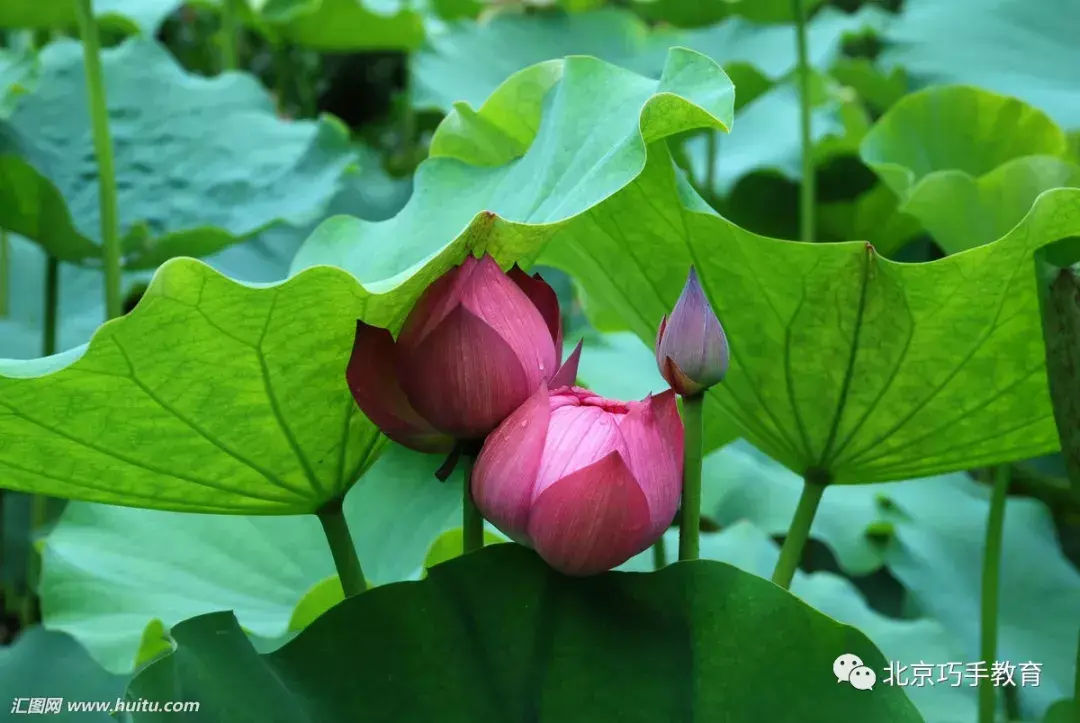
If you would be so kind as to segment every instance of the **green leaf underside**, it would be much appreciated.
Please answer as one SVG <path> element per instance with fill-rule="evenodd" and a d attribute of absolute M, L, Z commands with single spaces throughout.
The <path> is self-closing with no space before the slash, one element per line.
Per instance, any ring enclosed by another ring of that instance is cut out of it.
<path fill-rule="evenodd" d="M 791 25 L 762 26 L 737 16 L 715 26 L 691 30 L 668 28 L 653 30 L 629 11 L 611 7 L 580 13 L 502 14 L 482 23 L 457 23 L 434 33 L 414 61 L 414 106 L 447 110 L 460 100 L 476 107 L 513 73 L 539 62 L 576 54 L 590 55 L 650 77 L 659 77 L 670 47 L 678 46 L 699 51 L 726 67 L 752 65 L 769 80 L 780 80 L 792 72 L 796 64 Z M 812 66 L 823 70 L 839 56 L 843 35 L 882 23 L 879 11 L 869 8 L 851 15 L 830 9 L 822 10 L 808 26 Z"/>
<path fill-rule="evenodd" d="M 276 639 L 302 626 L 342 598 L 324 533 L 313 516 L 231 517 L 133 509 L 75 502 L 70 504 L 46 542 L 40 590 L 44 619 L 49 628 L 74 635 L 107 670 L 130 673 L 146 627 L 155 619 L 170 627 L 187 618 L 215 611 L 232 610 L 246 630 L 265 639 Z M 367 580 L 373 585 L 418 578 L 434 539 L 460 523 L 461 473 L 442 485 L 432 476 L 442 460 L 392 445 L 345 498 L 344 509 Z"/>
<path fill-rule="evenodd" d="M 415 50 L 424 40 L 424 29 L 421 15 L 409 7 L 410 3 L 405 0 L 264 0 L 260 4 L 258 20 L 268 26 L 276 36 L 302 46 L 327 51 Z"/>
<path fill-rule="evenodd" d="M 109 28 L 114 28 L 126 33 L 140 33 L 151 35 L 158 29 L 167 16 L 182 4 L 182 0 L 96 0 L 93 4 L 94 14 L 100 24 Z M 64 0 L 4 0 L 0 10 L 0 28 L 75 29 L 77 25 L 75 3 Z"/>
<path fill-rule="evenodd" d="M 655 575 L 612 573 L 580 580 L 559 575 L 519 545 L 501 544 L 432 568 L 424 581 L 380 587 L 337 605 L 281 650 L 266 656 L 256 656 L 230 614 L 207 615 L 174 627 L 177 651 L 140 673 L 127 694 L 152 699 L 200 699 L 204 716 L 239 707 L 259 719 L 285 721 L 370 719 L 384 721 L 597 721 L 617 711 L 622 721 L 699 720 L 725 716 L 729 721 L 794 720 L 810 723 L 849 718 L 907 723 L 923 720 L 899 688 L 880 685 L 870 694 L 837 684 L 828 663 L 843 652 L 854 652 L 879 671 L 886 661 L 863 634 L 818 613 L 770 583 L 721 563 L 703 561 L 673 566 Z M 772 682 L 770 695 L 761 696 L 760 680 Z M 154 717 L 135 714 L 136 721 L 155 721 Z"/>
<path fill-rule="evenodd" d="M 192 76 L 178 66 L 165 49 L 149 39 L 134 38 L 102 54 L 116 162 L 124 262 L 130 268 L 152 268 L 174 255 L 205 256 L 280 222 L 303 223 L 312 220 L 338 190 L 342 173 L 355 159 L 343 128 L 334 120 L 286 122 L 276 118 L 272 99 L 250 75 L 226 74 L 210 80 Z M 0 123 L 0 224 L 39 243 L 60 259 L 75 261 L 99 257 L 98 180 L 86 109 L 81 47 L 75 41 L 63 40 L 49 44 L 40 55 L 41 75 L 34 92 L 22 98 L 8 120 Z"/>
<path fill-rule="evenodd" d="M 494 235 L 495 215 L 483 214 L 457 241 L 403 229 L 404 244 L 350 246 L 364 272 L 356 274 L 368 289 L 333 267 L 313 269 L 272 288 L 258 289 L 232 282 L 195 260 L 174 259 L 159 270 L 137 310 L 100 328 L 87 350 L 48 360 L 0 364 L 0 472 L 5 486 L 91 501 L 185 511 L 254 514 L 309 513 L 345 491 L 374 459 L 380 437 L 372 424 L 360 413 L 342 380 L 357 319 L 394 328 L 430 281 Z M 637 122 L 650 140 L 695 124 L 719 122 L 677 92 L 730 119 L 732 88 L 719 68 L 695 52 L 674 51 L 667 76 L 657 83 L 583 57 L 566 61 L 566 81 L 561 86 L 567 120 L 583 107 L 601 116 L 594 127 L 574 123 L 556 129 L 563 137 L 550 138 L 549 157 L 517 173 L 548 180 L 515 200 L 535 224 L 527 237 L 505 225 L 518 240 L 515 258 L 549 236 L 560 221 L 623 187 L 644 164 L 646 147 Z M 503 169 L 471 168 L 451 158 L 430 163 L 474 178 L 480 175 L 511 190 Z M 440 207 L 463 228 L 482 206 L 471 210 L 464 201 Z M 359 221 L 341 218 L 328 221 L 312 239 L 317 242 L 342 224 L 351 231 Z M 592 142 L 573 154 L 551 152 L 569 145 L 573 134 L 583 134 Z M 383 226 L 402 226 L 416 197 L 404 212 Z M 57 374 L 42 375 L 77 357 L 78 361 Z M 575 176 L 593 163 L 587 184 Z M 542 65 L 536 70 L 543 78 L 552 68 Z M 532 113 L 539 122 L 539 97 Z M 506 258 L 496 242 L 491 250 Z"/>
<path fill-rule="evenodd" d="M 1064 132 L 1045 114 L 1015 99 L 965 86 L 934 87 L 905 97 L 881 119 L 863 141 L 859 154 L 899 199 L 899 210 L 916 218 L 949 254 L 999 239 L 1022 219 L 1040 193 L 1055 188 L 1080 186 L 1080 167 L 1066 160 L 1067 142 Z"/>
<path fill-rule="evenodd" d="M 0 380 L 0 461 L 7 486 L 112 502 L 192 510 L 276 513 L 309 511 L 352 481 L 335 470 L 362 470 L 375 430 L 357 413 L 339 377 L 349 352 L 355 318 L 395 329 L 421 288 L 468 252 L 489 251 L 505 264 L 537 258 L 571 271 L 590 295 L 621 314 L 641 338 L 651 345 L 658 320 L 672 307 L 693 261 L 731 339 L 733 359 L 728 379 L 711 393 L 754 444 L 796 471 L 825 466 L 837 482 L 901 479 L 1052 451 L 1057 442 L 1046 392 L 1037 304 L 1029 271 L 1032 249 L 1080 229 L 1080 191 L 1060 190 L 1044 194 L 1016 230 L 996 243 L 933 264 L 903 265 L 882 260 L 862 243 L 805 245 L 755 237 L 715 216 L 676 176 L 661 140 L 665 135 L 730 119 L 730 91 L 717 67 L 691 51 L 672 50 L 665 77 L 658 84 L 584 57 L 543 64 L 513 77 L 479 112 L 458 108 L 435 134 L 433 156 L 419 171 L 415 194 L 400 215 L 382 224 L 331 218 L 302 248 L 295 267 L 336 264 L 366 285 L 333 268 L 313 268 L 272 289 L 256 290 L 231 283 L 194 261 L 173 261 L 161 270 L 140 310 L 101 329 L 84 358 L 56 375 Z M 113 338 L 150 377 L 152 390 L 171 374 L 164 401 L 225 441 L 223 450 L 120 376 L 128 370 Z M 0 366 L 8 376 L 29 377 L 55 368 L 69 359 Z M 226 413 L 189 390 L 195 387 L 231 401 Z M 291 488 L 270 481 L 246 462 L 255 460 Z M 114 481 L 106 492 L 96 480 L 105 469 Z M 125 424 L 101 426 L 101 420 L 126 415 Z M 149 342 L 170 335 L 167 351 Z M 161 429 L 177 430 L 178 438 L 164 440 Z M 261 356 L 250 347 L 262 337 Z"/>
<path fill-rule="evenodd" d="M 1080 128 L 1080 97 L 1076 92 L 1075 69 L 1080 61 L 1074 30 L 1080 23 L 1080 6 L 1071 0 L 1043 0 L 1039 2 L 1024 0 L 908 0 L 900 17 L 885 28 L 886 45 L 880 61 L 883 65 L 903 65 L 915 80 L 924 83 L 965 83 L 1017 96 L 1049 113 L 1058 122 L 1070 129 Z"/>

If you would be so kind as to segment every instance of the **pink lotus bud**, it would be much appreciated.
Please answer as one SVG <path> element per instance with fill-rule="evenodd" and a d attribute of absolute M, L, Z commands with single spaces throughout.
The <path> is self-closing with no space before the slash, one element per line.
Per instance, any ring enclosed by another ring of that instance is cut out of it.
<path fill-rule="evenodd" d="M 454 440 L 480 440 L 527 399 L 537 386 L 576 377 L 577 353 L 561 368 L 561 321 L 556 293 L 538 276 L 530 277 L 516 267 L 507 275 L 489 255 L 479 259 L 470 257 L 432 283 L 411 310 L 396 343 L 388 331 L 359 322 L 346 377 L 358 406 L 389 438 L 411 448 L 427 452 L 450 451 Z"/>
<path fill-rule="evenodd" d="M 700 284 L 695 270 L 691 268 L 686 284 L 670 316 L 665 316 L 660 323 L 655 345 L 656 360 L 661 374 L 675 392 L 682 396 L 692 396 L 701 393 L 723 380 L 729 364 L 729 349 L 725 333 Z"/>
<path fill-rule="evenodd" d="M 652 545 L 671 524 L 678 506 L 682 482 L 683 430 L 673 391 L 632 403 L 610 400 L 578 387 L 564 387 L 551 391 L 543 385 L 488 437 L 474 466 L 471 491 L 478 507 L 487 519 L 513 539 L 534 548 L 553 568 L 570 575 L 590 575 L 613 568 Z"/>

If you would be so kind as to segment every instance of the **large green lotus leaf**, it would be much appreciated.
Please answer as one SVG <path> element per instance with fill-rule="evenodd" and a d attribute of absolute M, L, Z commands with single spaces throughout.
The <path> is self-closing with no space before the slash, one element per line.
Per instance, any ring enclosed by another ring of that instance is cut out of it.
<path fill-rule="evenodd" d="M 762 26 L 736 17 L 711 28 L 696 30 L 652 29 L 628 11 L 606 7 L 592 12 L 569 14 L 556 12 L 525 15 L 513 14 L 497 15 L 484 22 L 451 24 L 433 34 L 413 62 L 413 104 L 419 107 L 447 111 L 459 100 L 477 107 L 510 75 L 534 63 L 573 54 L 592 55 L 652 77 L 661 75 L 669 47 L 680 46 L 700 51 L 726 67 L 753 65 L 770 80 L 780 80 L 796 67 L 793 30 L 790 26 Z M 826 9 L 809 24 L 811 64 L 823 70 L 839 56 L 843 35 L 878 23 L 878 13 L 868 9 L 852 16 Z M 747 90 L 739 83 L 740 97 Z"/>
<path fill-rule="evenodd" d="M 1018 687 L 1023 714 L 1038 719 L 1050 704 L 1072 694 L 1075 679 L 1077 639 L 1080 632 L 1080 571 L 1063 555 L 1049 510 L 1040 502 L 1026 498 L 1009 498 L 1006 508 L 1001 569 L 998 658 L 1018 665 L 1030 661 L 1042 664 L 1039 686 Z M 890 571 L 906 586 L 924 613 L 942 622 L 960 640 L 964 660 L 978 660 L 981 572 L 990 490 L 969 480 L 957 480 L 952 483 L 923 487 L 921 493 L 893 497 L 899 514 L 893 516 L 894 540 L 886 558 Z"/>
<path fill-rule="evenodd" d="M 643 340 L 652 340 L 658 320 L 677 298 L 688 265 L 693 262 L 731 341 L 732 364 L 726 382 L 711 391 L 753 444 L 797 472 L 818 467 L 842 483 L 903 479 L 1046 453 L 1057 447 L 1047 392 L 1038 309 L 1030 272 L 1033 248 L 1080 231 L 1080 191 L 1061 190 L 1044 193 L 1016 229 L 994 244 L 931 264 L 905 265 L 886 261 L 865 243 L 808 245 L 761 238 L 724 221 L 709 210 L 665 163 L 652 159 L 648 168 L 598 212 L 589 212 L 560 231 L 545 250 L 542 262 L 568 270 L 605 305 L 618 310 Z M 655 201 L 679 194 L 686 204 L 678 209 Z"/>
<path fill-rule="evenodd" d="M 97 665 L 81 646 L 70 636 L 36 626 L 25 630 L 11 646 L 0 648 L 0 700 L 5 714 L 18 710 L 29 715 L 30 701 L 24 700 L 15 709 L 14 700 L 28 698 L 49 699 L 62 698 L 61 712 L 46 714 L 48 720 L 69 723 L 109 723 L 115 720 L 108 712 L 68 711 L 68 703 L 106 701 L 110 706 L 123 695 L 127 678 L 110 674 Z M 8 720 L 17 720 L 16 713 Z"/>
<path fill-rule="evenodd" d="M 877 251 L 884 256 L 892 257 L 911 241 L 923 234 L 924 230 L 919 221 L 913 216 L 900 210 L 900 199 L 886 184 L 879 183 L 852 200 L 837 201 L 819 204 L 817 221 L 819 234 L 822 239 L 841 240 L 855 238 L 864 239 L 872 243 Z"/>
<path fill-rule="evenodd" d="M 528 259 L 546 241 L 540 260 L 570 273 L 604 307 L 617 311 L 640 338 L 652 344 L 658 320 L 673 306 L 693 262 L 731 340 L 732 364 L 727 380 L 711 392 L 752 443 L 797 472 L 819 468 L 840 484 L 905 479 L 1047 453 L 1058 446 L 1046 389 L 1042 339 L 1031 268 L 1034 248 L 1080 231 L 1080 192 L 1065 189 L 1044 193 L 1017 227 L 993 244 L 934 263 L 914 265 L 890 263 L 865 243 L 810 245 L 762 238 L 719 218 L 687 184 L 657 143 L 644 169 L 625 186 L 626 170 L 620 171 L 618 190 L 594 207 L 593 179 L 604 178 L 615 158 L 582 153 L 580 141 L 555 143 L 552 137 L 566 128 L 558 118 L 542 118 L 541 106 L 562 110 L 569 105 L 565 92 L 543 95 L 556 81 L 546 74 L 561 66 L 542 64 L 514 77 L 477 112 L 461 105 L 440 127 L 432 143 L 432 159 L 420 168 L 415 196 L 399 217 L 379 225 L 339 219 L 322 227 L 298 253 L 296 268 L 333 263 L 362 279 L 407 270 L 410 262 L 434 255 L 464 233 L 474 248 Z M 558 207 L 560 212 L 583 211 L 555 229 L 550 242 L 540 234 L 553 202 L 533 199 L 529 182 L 539 178 L 560 189 L 575 185 L 579 192 Z M 573 172 L 539 168 L 539 149 L 575 148 Z M 576 122 L 573 129 L 590 137 L 627 132 L 624 126 Z M 492 232 L 506 216 L 531 221 L 530 231 Z M 387 256 L 374 250 L 393 246 L 398 253 L 386 272 Z M 514 197 L 492 196 L 509 187 L 519 191 Z M 469 221 L 483 209 L 483 228 Z"/>
<path fill-rule="evenodd" d="M 669 23 L 679 27 L 697 27 L 711 24 L 732 16 L 738 16 L 752 21 L 766 23 L 780 23 L 793 21 L 792 4 L 789 0 L 725 0 L 721 2 L 715 2 L 711 0 L 635 0 L 630 5 L 638 14 L 650 20 Z M 821 4 L 822 0 L 807 0 L 803 4 L 806 12 L 810 12 Z"/>
<path fill-rule="evenodd" d="M 342 598 L 339 584 L 336 599 L 307 595 L 323 579 L 336 574 L 322 528 L 313 516 L 243 517 L 162 512 L 75 502 L 71 503 L 46 541 L 40 593 L 45 625 L 76 637 L 104 667 L 115 672 L 131 672 L 147 624 L 159 619 L 168 628 L 185 619 L 213 611 L 232 610 L 246 630 L 263 638 L 278 639 L 292 628 L 298 606 L 305 605 L 304 618 L 312 619 Z M 381 584 L 419 577 L 430 546 L 440 534 L 460 523 L 461 475 L 442 485 L 432 475 L 442 460 L 393 446 L 347 495 L 344 509 L 365 574 L 370 583 Z"/>
<path fill-rule="evenodd" d="M 127 33 L 140 33 L 152 36 L 170 13 L 182 5 L 182 0 L 94 0 L 93 5 L 94 14 L 100 24 Z M 73 29 L 77 28 L 76 3 L 71 0 L 5 0 L 0 7 L 0 28 Z"/>
<path fill-rule="evenodd" d="M 914 80 L 923 83 L 966 83 L 1019 97 L 1049 113 L 1056 121 L 1070 129 L 1080 127 L 1080 96 L 1076 91 L 1075 69 L 1080 62 L 1080 49 L 1075 41 L 1075 28 L 1080 26 L 1080 6 L 1073 0 L 949 0 L 907 0 L 899 17 L 885 28 L 886 46 L 880 60 L 885 65 L 897 64 L 906 68 Z"/>
<path fill-rule="evenodd" d="M 946 251 L 953 253 L 996 240 L 1010 230 L 1029 210 L 1036 197 L 1046 189 L 1080 185 L 1080 167 L 1064 159 L 1068 151 L 1066 135 L 1046 114 L 1015 99 L 965 86 L 943 86 L 909 95 L 890 109 L 863 140 L 860 156 L 900 198 L 899 210 L 918 219 Z"/>
<path fill-rule="evenodd" d="M 943 624 L 927 618 L 898 620 L 874 611 L 851 582 L 845 578 L 827 572 L 805 573 L 797 570 L 790 591 L 813 607 L 840 622 L 858 628 L 881 650 L 888 660 L 907 665 L 921 662 L 960 660 L 958 643 Z M 765 579 L 770 577 L 779 556 L 779 547 L 765 531 L 746 519 L 737 521 L 720 532 L 703 534 L 700 541 L 702 558 L 724 562 Z M 962 688 L 940 685 L 933 687 L 908 686 L 904 689 L 927 723 L 951 723 L 974 719 L 976 712 L 976 693 L 970 686 Z M 652 552 L 648 550 L 617 569 L 644 572 L 653 569 Z M 679 531 L 671 530 L 664 534 L 667 563 L 674 563 L 677 557 Z M 888 670 L 878 670 L 878 683 L 883 685 L 888 678 Z M 845 488 L 844 492 L 857 490 L 862 488 Z"/>
<path fill-rule="evenodd" d="M 46 256 L 41 247 L 17 236 L 9 235 L 10 267 L 8 292 L 11 305 L 8 318 L 0 318 L 0 358 L 31 359 L 42 355 Z M 207 258 L 206 262 L 232 279 L 249 283 L 271 283 L 286 279 L 291 261 L 300 245 L 317 224 L 312 223 L 302 227 L 285 224 L 277 225 L 240 244 L 232 245 Z M 404 204 L 411 192 L 411 181 L 391 178 L 380 166 L 373 150 L 365 146 L 355 146 L 362 162 L 359 168 L 349 169 L 342 178 L 343 186 L 323 213 L 327 215 L 347 213 L 371 220 L 391 218 Z M 60 272 L 57 350 L 68 350 L 87 342 L 93 333 L 105 320 L 103 277 L 99 268 L 63 264 Z M 150 271 L 125 271 L 123 277 L 123 293 L 134 292 L 152 278 Z"/>
<path fill-rule="evenodd" d="M 332 51 L 415 50 L 425 38 L 421 15 L 410 7 L 408 0 L 248 0 L 259 22 L 271 28 L 275 35 L 286 40 L 315 49 Z"/>
<path fill-rule="evenodd" d="M 313 220 L 339 189 L 342 172 L 355 160 L 344 128 L 336 120 L 285 122 L 276 116 L 272 99 L 251 75 L 226 74 L 210 80 L 192 75 L 180 68 L 165 48 L 150 40 L 135 38 L 102 53 L 116 160 L 118 197 L 124 261 L 129 268 L 151 268 L 176 255 L 205 256 L 280 222 L 307 223 Z M 33 93 L 23 98 L 7 121 L 0 122 L 0 224 L 40 243 L 56 257 L 73 262 L 101 255 L 97 167 L 91 141 L 80 44 L 64 40 L 49 44 L 40 54 L 41 76 Z"/>
<path fill-rule="evenodd" d="M 834 722 L 839 719 L 904 723 L 924 720 L 900 689 L 879 685 L 871 693 L 837 685 L 830 664 L 840 653 L 853 652 L 879 670 L 886 661 L 864 634 L 817 612 L 792 595 L 765 580 L 715 561 L 678 564 L 653 575 L 615 572 L 581 580 L 553 572 L 533 553 L 515 544 L 500 544 L 431 568 L 423 581 L 389 585 L 346 600 L 325 614 L 279 651 L 260 657 L 249 647 L 233 617 L 224 613 L 189 620 L 172 629 L 177 651 L 144 670 L 131 684 L 127 695 L 157 700 L 198 699 L 207 718 L 242 708 L 251 719 L 274 721 L 346 720 L 413 721 L 558 721 L 562 723 L 607 720 L 617 710 L 620 721 L 693 720 Z M 160 719 L 136 713 L 138 723 Z M 763 696 L 762 679 L 771 683 Z"/>
<path fill-rule="evenodd" d="M 88 347 L 41 361 L 0 363 L 0 471 L 5 487 L 98 502 L 184 511 L 249 514 L 294 514 L 314 511 L 346 490 L 374 460 L 379 434 L 358 410 L 342 379 L 357 320 L 395 329 L 423 288 L 471 251 L 487 248 L 505 263 L 528 260 L 563 222 L 624 188 L 645 165 L 648 143 L 689 128 L 730 123 L 732 88 L 719 67 L 693 51 L 674 50 L 662 80 L 652 81 L 584 57 L 540 65 L 504 86 L 490 107 L 512 109 L 502 123 L 486 122 L 487 131 L 512 132 L 547 119 L 525 158 L 503 167 L 473 167 L 449 157 L 431 159 L 420 168 L 417 193 L 397 217 L 377 224 L 340 216 L 323 224 L 297 257 L 317 264 L 340 253 L 356 276 L 328 267 L 314 268 L 270 289 L 238 284 L 191 259 L 172 260 L 159 270 L 136 310 L 101 327 Z M 448 118 L 433 147 L 454 149 L 472 128 L 465 113 Z M 456 201 L 431 207 L 427 180 L 441 176 Z M 357 231 L 386 234 L 386 241 L 352 243 Z M 502 137 L 529 146 L 532 136 Z"/>

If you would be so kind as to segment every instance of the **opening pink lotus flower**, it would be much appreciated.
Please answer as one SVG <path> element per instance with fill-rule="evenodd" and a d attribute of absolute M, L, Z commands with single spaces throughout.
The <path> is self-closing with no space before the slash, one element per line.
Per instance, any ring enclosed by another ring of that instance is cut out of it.
<path fill-rule="evenodd" d="M 346 372 L 347 383 L 359 407 L 390 439 L 422 452 L 449 452 L 457 440 L 481 440 L 540 386 L 550 383 L 572 384 L 577 374 L 578 351 L 560 369 L 562 336 L 560 310 L 554 290 L 538 275 L 529 276 L 516 266 L 505 274 L 492 257 L 470 257 L 431 284 L 411 310 L 396 343 L 389 331 L 358 321 L 353 351 Z"/>
<path fill-rule="evenodd" d="M 655 345 L 656 360 L 661 374 L 675 392 L 682 396 L 693 396 L 701 393 L 723 380 L 729 364 L 729 349 L 726 335 L 699 282 L 695 269 L 691 268 L 686 284 L 670 316 L 664 316 L 660 324 Z"/>
<path fill-rule="evenodd" d="M 672 390 L 640 401 L 625 402 L 610 400 L 578 387 L 565 387 L 552 391 L 543 385 L 487 438 L 474 466 L 471 492 L 478 508 L 488 520 L 513 539 L 535 549 L 553 568 L 570 575 L 590 575 L 613 568 L 652 545 L 670 525 L 678 508 L 682 481 L 684 432 Z"/>

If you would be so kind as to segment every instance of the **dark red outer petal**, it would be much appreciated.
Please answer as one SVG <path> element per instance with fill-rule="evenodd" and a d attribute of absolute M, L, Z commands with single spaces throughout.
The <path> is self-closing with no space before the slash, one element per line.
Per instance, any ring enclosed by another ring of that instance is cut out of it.
<path fill-rule="evenodd" d="M 453 447 L 453 439 L 440 433 L 412 408 L 400 386 L 395 371 L 396 346 L 389 330 L 371 326 L 358 319 L 353 349 L 346 371 L 346 379 L 349 389 L 362 412 L 391 440 L 415 450 L 428 453 L 447 452 Z"/>
<path fill-rule="evenodd" d="M 562 356 L 562 319 L 557 295 L 550 285 L 538 274 L 528 275 L 515 264 L 507 274 L 530 300 L 540 313 L 548 327 L 555 345 L 557 355 L 557 362 L 561 362 Z"/>

